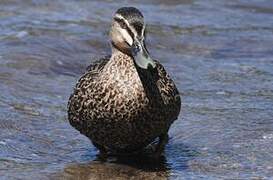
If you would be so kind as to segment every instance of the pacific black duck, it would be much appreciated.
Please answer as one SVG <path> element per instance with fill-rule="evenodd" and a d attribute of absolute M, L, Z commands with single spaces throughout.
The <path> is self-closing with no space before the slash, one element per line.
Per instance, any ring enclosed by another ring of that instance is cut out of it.
<path fill-rule="evenodd" d="M 120 154 L 137 152 L 141 150 L 159 137 L 159 141 L 156 147 L 155 154 L 161 154 L 168 139 L 168 131 L 171 125 L 177 118 L 180 112 L 181 102 L 179 93 L 173 81 L 162 66 L 158 61 L 151 59 L 145 45 L 145 27 L 144 18 L 141 12 L 137 9 L 133 7 L 122 7 L 115 13 L 113 18 L 110 32 L 112 52 L 111 56 L 103 58 L 89 66 L 84 75 L 80 78 L 68 103 L 68 118 L 71 125 L 89 138 L 96 147 L 100 150 L 101 154 L 114 153 Z"/>

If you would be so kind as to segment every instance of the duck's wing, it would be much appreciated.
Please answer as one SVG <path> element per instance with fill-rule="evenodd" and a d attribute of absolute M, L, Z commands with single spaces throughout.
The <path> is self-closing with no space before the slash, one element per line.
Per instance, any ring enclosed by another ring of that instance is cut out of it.
<path fill-rule="evenodd" d="M 70 97 L 67 105 L 68 111 L 68 118 L 70 122 L 71 125 L 82 132 L 86 131 L 82 128 L 82 123 L 84 123 L 85 119 L 86 119 L 84 111 L 86 109 L 85 104 L 85 102 L 88 98 L 89 94 L 90 86 L 95 86 L 96 79 L 99 75 L 101 71 L 105 66 L 110 59 L 110 55 L 100 59 L 94 62 L 86 68 L 86 72 L 81 76 L 76 85 L 73 92 Z"/>
<path fill-rule="evenodd" d="M 171 105 L 172 107 L 171 112 L 172 110 L 172 119 L 175 120 L 177 119 L 180 112 L 181 106 L 181 99 L 180 94 L 174 82 L 171 78 L 169 74 L 168 74 L 163 66 L 163 65 L 160 64 L 159 61 L 155 60 L 157 69 L 158 79 L 157 84 L 158 86 L 163 99 L 164 98 L 165 103 L 167 103 Z"/>

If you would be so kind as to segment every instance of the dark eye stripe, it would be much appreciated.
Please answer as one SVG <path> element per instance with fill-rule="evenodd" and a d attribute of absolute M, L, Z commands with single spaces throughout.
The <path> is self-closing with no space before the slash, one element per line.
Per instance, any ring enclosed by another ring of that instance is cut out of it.
<path fill-rule="evenodd" d="M 141 36 L 142 28 L 143 28 L 143 24 L 142 24 L 139 22 L 134 22 L 132 25 L 138 34 L 140 36 Z"/>
<path fill-rule="evenodd" d="M 133 40 L 134 38 L 134 34 L 124 21 L 125 20 L 121 19 L 115 17 L 114 20 L 119 23 L 119 26 L 120 24 L 121 28 L 126 29 L 129 34 L 132 38 Z"/>

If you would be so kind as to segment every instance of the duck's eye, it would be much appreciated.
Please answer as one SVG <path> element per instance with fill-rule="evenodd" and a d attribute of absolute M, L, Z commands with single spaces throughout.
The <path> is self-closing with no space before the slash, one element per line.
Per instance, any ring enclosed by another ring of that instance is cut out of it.
<path fill-rule="evenodd" d="M 121 21 L 121 23 L 119 23 L 121 27 L 121 28 L 126 29 L 127 29 L 127 24 L 126 26 L 125 22 Z"/>
<path fill-rule="evenodd" d="M 124 21 L 124 20 L 118 18 L 114 18 L 117 23 L 118 21 L 118 23 L 122 29 L 127 29 L 127 25 Z"/>

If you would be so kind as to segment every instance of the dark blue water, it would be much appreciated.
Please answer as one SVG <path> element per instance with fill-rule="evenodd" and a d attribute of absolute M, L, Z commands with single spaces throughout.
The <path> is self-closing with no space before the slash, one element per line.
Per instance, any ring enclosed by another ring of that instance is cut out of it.
<path fill-rule="evenodd" d="M 100 1 L 74 0 L 1 0 L 0 5 L 0 174 L 0 179 L 125 179 L 131 177 L 138 179 L 255 179 L 269 179 L 273 177 L 273 2 L 269 0 L 234 0 L 230 1 L 208 0 L 113 1 L 109 0 Z M 116 9 L 124 5 L 137 6 L 146 17 L 148 32 L 147 46 L 153 58 L 159 59 L 174 79 L 182 95 L 182 110 L 179 118 L 173 125 L 170 131 L 171 140 L 167 146 L 165 157 L 158 162 L 152 162 L 144 158 L 132 159 L 110 160 L 104 163 L 96 161 L 97 150 L 93 147 L 87 138 L 81 135 L 68 124 L 66 113 L 66 103 L 76 81 L 89 63 L 95 58 L 110 53 L 108 34 L 111 18 Z"/>

